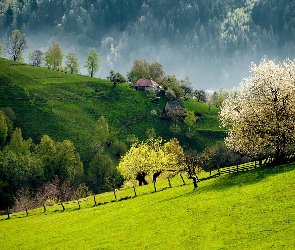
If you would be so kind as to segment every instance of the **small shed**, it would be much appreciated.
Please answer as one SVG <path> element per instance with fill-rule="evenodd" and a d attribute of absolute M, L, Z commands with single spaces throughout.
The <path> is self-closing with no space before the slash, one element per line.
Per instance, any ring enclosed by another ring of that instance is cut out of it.
<path fill-rule="evenodd" d="M 156 82 L 151 79 L 153 78 L 144 78 L 140 79 L 135 83 L 131 86 L 137 90 L 148 91 L 154 90 L 155 91 L 159 91 L 161 89 L 160 85 Z"/>
<path fill-rule="evenodd" d="M 181 101 L 168 101 L 165 106 L 164 109 L 164 113 L 168 115 L 173 115 L 186 116 L 185 106 L 183 102 Z"/>

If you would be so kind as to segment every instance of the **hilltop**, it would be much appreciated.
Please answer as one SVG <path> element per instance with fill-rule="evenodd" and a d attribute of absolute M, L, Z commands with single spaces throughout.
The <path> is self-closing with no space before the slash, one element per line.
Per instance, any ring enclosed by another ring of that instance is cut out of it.
<path fill-rule="evenodd" d="M 177 135 L 172 134 L 169 129 L 173 121 L 160 119 L 152 114 L 152 109 L 159 114 L 167 101 L 163 96 L 159 103 L 152 102 L 146 93 L 132 89 L 129 84 L 120 84 L 115 87 L 107 80 L 78 75 L 73 75 L 40 67 L 36 67 L 21 63 L 0 59 L 0 108 L 11 107 L 16 116 L 16 126 L 21 128 L 25 139 L 31 137 L 35 143 L 39 142 L 41 137 L 46 134 L 56 141 L 61 141 L 67 139 L 72 140 L 83 161 L 90 161 L 88 153 L 96 122 L 101 116 L 105 116 L 110 128 L 111 137 L 122 141 L 128 146 L 127 136 L 133 134 L 141 140 L 145 139 L 147 129 L 155 128 L 156 134 L 168 140 L 176 136 L 183 146 L 189 146 L 199 151 L 219 140 L 223 140 L 224 132 L 220 130 L 218 120 L 218 109 L 213 107 L 209 109 L 207 105 L 193 100 L 186 100 L 185 105 L 189 110 L 202 113 L 202 118 L 197 124 L 196 133 L 190 138 L 181 133 Z"/>
<path fill-rule="evenodd" d="M 295 243 L 294 238 L 295 219 L 293 211 L 295 205 L 294 200 L 294 180 L 295 176 L 294 163 L 270 168 L 260 168 L 249 172 L 232 174 L 199 183 L 199 187 L 192 192 L 192 185 L 173 187 L 160 192 L 139 196 L 135 198 L 96 207 L 90 207 L 79 210 L 71 209 L 60 212 L 56 206 L 52 208 L 52 212 L 43 213 L 39 211 L 35 214 L 27 217 L 23 214 L 15 214 L 11 220 L 5 220 L 6 216 L 0 221 L 1 235 L 0 243 L 3 249 L 58 249 L 62 248 L 89 249 L 138 249 L 139 247 L 147 249 L 268 249 L 292 249 Z M 75 203 L 70 202 L 66 207 L 76 207 Z M 98 201 L 104 196 L 97 196 Z M 26 228 L 30 228 L 29 232 Z"/>

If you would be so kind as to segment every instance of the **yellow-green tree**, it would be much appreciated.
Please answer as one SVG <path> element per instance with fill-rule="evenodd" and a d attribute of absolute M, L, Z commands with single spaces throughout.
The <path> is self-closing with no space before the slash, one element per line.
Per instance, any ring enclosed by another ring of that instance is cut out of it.
<path fill-rule="evenodd" d="M 60 46 L 56 41 L 52 41 L 47 52 L 45 54 L 45 63 L 47 67 L 53 69 L 58 70 L 62 65 L 63 58 L 64 56 L 62 50 Z"/>
<path fill-rule="evenodd" d="M 7 125 L 6 118 L 5 114 L 1 111 L 0 112 L 0 148 L 6 141 L 6 139 L 8 135 L 8 127 Z"/>
<path fill-rule="evenodd" d="M 156 138 L 149 138 L 145 141 L 138 143 L 134 143 L 131 147 L 129 151 L 122 157 L 117 168 L 118 171 L 122 174 L 124 178 L 129 180 L 131 179 L 139 181 L 139 185 L 146 184 L 145 176 L 150 174 L 154 175 L 154 182 L 159 174 L 164 171 L 178 171 L 182 169 L 183 150 L 180 145 L 177 139 L 173 139 L 168 142 L 164 143 L 162 137 Z"/>
<path fill-rule="evenodd" d="M 91 48 L 88 55 L 85 67 L 88 71 L 89 75 L 92 77 L 98 72 L 101 62 L 100 56 L 98 52 L 97 52 L 95 48 Z"/>
<path fill-rule="evenodd" d="M 72 74 L 78 74 L 79 72 L 79 64 L 78 59 L 75 53 L 73 52 L 68 52 L 68 54 L 66 56 L 66 63 L 65 61 L 67 71 Z"/>

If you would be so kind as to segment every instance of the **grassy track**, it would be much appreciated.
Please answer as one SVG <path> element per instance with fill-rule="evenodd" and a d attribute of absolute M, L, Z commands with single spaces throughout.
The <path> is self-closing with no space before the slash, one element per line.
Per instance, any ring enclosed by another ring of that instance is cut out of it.
<path fill-rule="evenodd" d="M 257 169 L 249 172 L 226 175 L 219 178 L 199 183 L 200 187 L 192 192 L 192 185 L 180 186 L 155 193 L 146 195 L 141 195 L 133 199 L 110 203 L 102 206 L 85 208 L 80 210 L 69 209 L 64 212 L 37 213 L 36 215 L 25 217 L 21 214 L 10 220 L 1 219 L 0 224 L 0 243 L 1 249 L 158 249 L 294 249 L 295 243 L 295 197 L 295 164 L 290 164 L 269 169 Z"/>

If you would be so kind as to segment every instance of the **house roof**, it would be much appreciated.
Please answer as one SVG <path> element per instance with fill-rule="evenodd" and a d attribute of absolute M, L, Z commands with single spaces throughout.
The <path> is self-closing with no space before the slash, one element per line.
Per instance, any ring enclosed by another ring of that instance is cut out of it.
<path fill-rule="evenodd" d="M 181 101 L 168 101 L 166 105 L 167 105 L 172 109 L 185 109 L 185 106 L 183 102 Z"/>
<path fill-rule="evenodd" d="M 133 87 L 145 87 L 158 88 L 160 85 L 156 82 L 154 81 L 150 78 L 141 78 L 143 79 L 139 79 L 135 84 L 134 82 Z"/>

